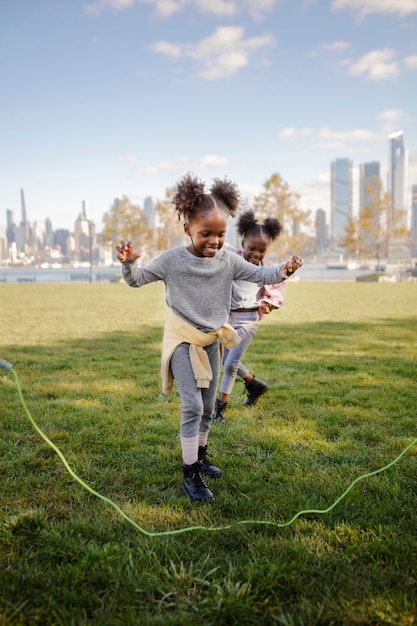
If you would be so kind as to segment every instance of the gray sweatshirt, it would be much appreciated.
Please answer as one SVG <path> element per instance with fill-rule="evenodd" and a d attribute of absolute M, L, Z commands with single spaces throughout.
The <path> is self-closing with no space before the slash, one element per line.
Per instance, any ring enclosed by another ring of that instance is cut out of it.
<path fill-rule="evenodd" d="M 248 262 L 235 253 L 222 249 L 212 258 L 194 256 L 186 247 L 179 247 L 164 253 L 144 267 L 140 266 L 138 260 L 122 264 L 123 278 L 130 287 L 140 287 L 156 281 L 163 281 L 165 285 L 165 295 L 166 303 L 177 315 L 203 332 L 207 332 L 219 329 L 228 319 L 231 303 L 232 284 L 234 280 L 243 280 L 266 285 L 283 282 L 286 278 L 283 265 L 270 267 L 257 266 Z"/>

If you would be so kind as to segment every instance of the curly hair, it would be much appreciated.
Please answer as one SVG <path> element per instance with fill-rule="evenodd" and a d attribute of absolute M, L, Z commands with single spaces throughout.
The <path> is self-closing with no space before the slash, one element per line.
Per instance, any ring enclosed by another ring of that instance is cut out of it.
<path fill-rule="evenodd" d="M 237 229 L 240 236 L 245 237 L 249 234 L 260 234 L 268 236 L 271 241 L 276 239 L 282 231 L 283 227 L 280 221 L 275 218 L 266 218 L 262 224 L 258 223 L 254 213 L 252 210 L 248 210 L 240 215 L 237 224 Z"/>
<path fill-rule="evenodd" d="M 223 179 L 215 178 L 210 188 L 208 194 L 205 190 L 205 184 L 194 175 L 187 173 L 184 177 L 177 182 L 171 202 L 173 209 L 177 214 L 179 219 L 183 219 L 190 222 L 197 218 L 200 214 L 216 208 L 221 210 L 233 217 L 236 213 L 241 201 L 241 197 L 237 185 L 225 178 Z"/>

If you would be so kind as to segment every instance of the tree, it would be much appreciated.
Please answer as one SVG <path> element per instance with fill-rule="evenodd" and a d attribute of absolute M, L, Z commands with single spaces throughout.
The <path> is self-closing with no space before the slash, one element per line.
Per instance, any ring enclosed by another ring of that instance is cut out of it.
<path fill-rule="evenodd" d="M 162 252 L 177 245 L 181 245 L 183 242 L 185 237 L 182 224 L 179 220 L 171 205 L 171 199 L 175 188 L 167 188 L 165 198 L 164 200 L 158 200 L 155 208 L 158 218 L 158 226 L 156 232 L 156 248 L 158 252 Z"/>
<path fill-rule="evenodd" d="M 283 230 L 278 239 L 270 245 L 270 251 L 275 253 L 280 257 L 296 250 L 298 254 L 304 254 L 309 238 L 302 231 L 302 227 L 309 227 L 310 210 L 302 210 L 299 205 L 300 195 L 291 190 L 288 183 L 276 172 L 264 183 L 264 191 L 254 198 L 253 208 L 256 215 L 264 218 L 269 217 L 273 217 L 279 220 L 283 226 Z"/>
<path fill-rule="evenodd" d="M 152 242 L 153 234 L 152 230 L 148 225 L 147 219 L 140 206 L 133 204 L 127 196 L 116 199 L 110 209 L 104 214 L 103 219 L 104 226 L 103 233 L 103 242 L 114 246 L 121 240 L 134 242 L 135 246 L 143 258 L 147 255 Z"/>
<path fill-rule="evenodd" d="M 407 231 L 404 225 L 404 210 L 392 208 L 392 200 L 390 194 L 384 191 L 381 180 L 377 177 L 372 181 L 366 184 L 366 190 L 367 204 L 361 208 L 358 218 L 350 218 L 345 228 L 345 235 L 337 243 L 351 255 L 363 259 L 376 259 L 379 267 L 381 258 L 387 258 L 391 249 L 398 245 L 398 241 L 404 241 Z"/>
<path fill-rule="evenodd" d="M 358 219 L 349 216 L 347 224 L 345 227 L 345 233 L 343 237 L 338 241 L 338 245 L 342 248 L 345 249 L 348 255 L 355 258 L 359 255 L 359 247 L 358 234 L 360 231 L 358 224 Z"/>

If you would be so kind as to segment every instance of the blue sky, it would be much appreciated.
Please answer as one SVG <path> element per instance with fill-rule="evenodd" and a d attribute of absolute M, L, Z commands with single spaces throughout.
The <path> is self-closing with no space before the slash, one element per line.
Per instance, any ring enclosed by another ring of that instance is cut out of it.
<path fill-rule="evenodd" d="M 300 194 L 302 207 L 330 210 L 329 162 L 338 157 L 350 157 L 356 170 L 361 162 L 377 160 L 387 167 L 387 133 L 403 128 L 410 155 L 417 154 L 417 0 L 2 0 L 0 4 L 0 68 L 1 72 L 0 135 L 0 224 L 4 225 L 6 208 L 14 209 L 16 220 L 20 221 L 20 188 L 24 189 L 29 221 L 52 218 L 54 228 L 72 228 L 84 200 L 88 216 L 100 226 L 101 218 L 116 196 L 126 195 L 141 205 L 145 197 L 165 198 L 165 190 L 189 170 L 208 181 L 217 176 L 231 178 L 249 199 L 262 190 L 263 183 L 276 171 Z"/>

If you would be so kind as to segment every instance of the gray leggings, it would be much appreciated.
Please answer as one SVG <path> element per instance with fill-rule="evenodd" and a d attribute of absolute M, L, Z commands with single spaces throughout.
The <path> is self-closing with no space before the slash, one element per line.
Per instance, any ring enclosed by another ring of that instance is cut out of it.
<path fill-rule="evenodd" d="M 229 323 L 234 327 L 242 341 L 234 348 L 230 350 L 224 349 L 223 360 L 224 372 L 219 391 L 230 396 L 237 376 L 244 378 L 249 375 L 249 371 L 241 362 L 242 359 L 256 333 L 259 319 L 257 311 L 252 312 L 231 312 L 229 319 Z"/>
<path fill-rule="evenodd" d="M 178 389 L 181 401 L 181 415 L 180 436 L 185 437 L 196 437 L 200 431 L 205 432 L 210 431 L 211 418 L 213 413 L 220 370 L 220 358 L 219 343 L 216 339 L 214 343 L 204 348 L 208 355 L 213 374 L 209 388 L 198 388 L 196 383 L 189 356 L 189 343 L 182 343 L 176 348 L 171 358 L 170 367 Z"/>

